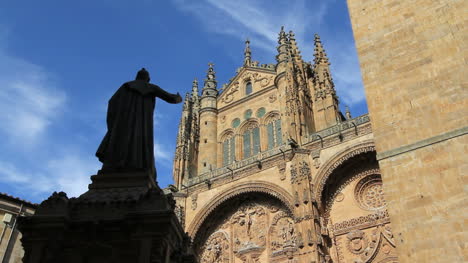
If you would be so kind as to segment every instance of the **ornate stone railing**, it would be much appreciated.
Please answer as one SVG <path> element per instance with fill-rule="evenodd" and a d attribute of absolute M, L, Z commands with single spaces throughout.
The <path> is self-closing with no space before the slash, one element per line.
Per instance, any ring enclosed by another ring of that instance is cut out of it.
<path fill-rule="evenodd" d="M 290 146 L 282 145 L 282 146 L 258 153 L 257 155 L 235 162 L 226 166 L 218 168 L 206 173 L 199 175 L 196 177 L 188 179 L 187 183 L 189 186 L 197 184 L 222 175 L 233 172 L 239 169 L 259 162 L 260 161 L 276 155 L 291 149 Z"/>
<path fill-rule="evenodd" d="M 357 126 L 366 123 L 370 121 L 368 114 L 365 114 L 350 120 L 347 120 L 338 124 L 323 130 L 311 134 L 307 137 L 305 142 L 304 143 L 304 144 L 325 138 L 326 137 L 339 133 L 345 130 L 353 128 L 357 129 Z"/>
<path fill-rule="evenodd" d="M 275 155 L 282 154 L 292 149 L 289 145 L 283 145 L 276 148 L 262 152 L 261 152 L 256 155 L 233 163 L 223 167 L 218 168 L 206 173 L 194 177 L 187 180 L 187 186 L 192 186 L 204 182 L 208 182 L 213 178 L 232 173 L 237 170 L 253 164 L 257 163 Z M 347 121 L 343 122 L 331 127 L 309 135 L 305 140 L 304 144 L 310 143 L 318 140 L 322 140 L 326 137 L 342 132 L 349 129 L 356 129 L 360 125 L 366 123 L 370 121 L 369 116 L 366 114 Z"/>

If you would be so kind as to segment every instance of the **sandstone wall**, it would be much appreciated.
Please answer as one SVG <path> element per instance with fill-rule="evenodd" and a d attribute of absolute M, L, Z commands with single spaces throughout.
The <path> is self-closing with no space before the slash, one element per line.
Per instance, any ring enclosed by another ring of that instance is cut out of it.
<path fill-rule="evenodd" d="M 466 246 L 468 234 L 463 224 L 467 217 L 466 208 L 468 204 L 464 187 L 467 181 L 468 168 L 467 163 L 468 88 L 467 51 L 468 2 L 461 0 L 429 0 L 401 1 L 347 0 L 373 129 L 389 212 L 398 244 L 400 262 L 468 262 Z"/>

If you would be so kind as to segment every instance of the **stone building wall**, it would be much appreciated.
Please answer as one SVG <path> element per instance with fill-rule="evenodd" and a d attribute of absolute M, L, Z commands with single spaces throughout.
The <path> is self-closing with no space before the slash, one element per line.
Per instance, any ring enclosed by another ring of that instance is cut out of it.
<path fill-rule="evenodd" d="M 401 262 L 468 262 L 466 246 L 468 235 L 465 225 L 467 214 L 466 182 L 468 149 L 467 145 L 468 119 L 468 82 L 467 51 L 468 19 L 466 13 L 468 2 L 461 0 L 372 1 L 364 0 L 347 0 L 348 4 L 375 140 L 389 212 L 396 237 Z"/>
<path fill-rule="evenodd" d="M 16 219 L 19 214 L 24 215 L 33 215 L 35 210 L 36 205 L 20 199 L 1 193 L 0 194 L 0 220 L 2 220 L 0 223 L 0 260 L 5 263 L 18 263 L 22 262 L 24 251 L 20 241 L 21 235 L 17 228 Z M 5 222 L 5 217 L 8 213 L 12 217 L 6 216 L 12 219 Z"/>

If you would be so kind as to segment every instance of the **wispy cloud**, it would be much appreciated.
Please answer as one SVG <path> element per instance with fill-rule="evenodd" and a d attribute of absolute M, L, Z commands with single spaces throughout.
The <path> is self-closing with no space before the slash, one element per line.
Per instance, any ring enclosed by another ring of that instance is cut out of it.
<path fill-rule="evenodd" d="M 56 88 L 50 74 L 40 67 L 21 59 L 7 55 L 4 49 L 0 49 L 0 111 L 2 114 L 0 116 L 0 132 L 4 133 L 10 142 L 23 145 L 35 143 L 53 121 L 58 115 L 65 104 L 66 96 L 64 92 Z"/>
<path fill-rule="evenodd" d="M 95 159 L 82 157 L 80 146 L 67 141 L 57 144 L 53 139 L 53 124 L 63 118 L 61 114 L 65 109 L 67 97 L 66 93 L 58 85 L 55 76 L 41 65 L 37 65 L 25 59 L 10 54 L 7 48 L 8 32 L 5 27 L 0 25 L 0 135 L 4 139 L 0 145 L 0 182 L 8 188 L 1 191 L 24 193 L 21 197 L 28 199 L 41 199 L 55 191 L 66 191 L 69 196 L 76 196 L 86 191 L 90 174 L 98 169 Z"/>
<path fill-rule="evenodd" d="M 221 34 L 232 36 L 242 40 L 248 37 L 252 40 L 252 45 L 269 52 L 274 52 L 278 34 L 280 27 L 284 25 L 288 28 L 294 28 L 297 35 L 302 37 L 305 31 L 305 25 L 311 23 L 320 24 L 323 20 L 327 7 L 327 1 L 322 1 L 317 4 L 316 14 L 309 14 L 305 8 L 306 1 L 302 0 L 296 1 L 290 1 L 273 5 L 269 1 L 259 0 L 261 1 L 241 0 L 237 1 L 221 0 L 190 1 L 186 0 L 174 0 L 178 8 L 197 17 L 206 30 Z"/>
<path fill-rule="evenodd" d="M 69 197 L 75 197 L 85 192 L 90 181 L 89 179 L 91 171 L 97 171 L 98 167 L 96 162 L 89 158 L 87 159 L 76 153 L 69 153 L 69 154 L 56 158 L 48 160 L 42 167 L 35 169 L 30 169 L 22 167 L 18 167 L 15 163 L 5 162 L 0 162 L 0 182 L 8 184 L 17 190 L 23 192 L 28 192 L 28 198 L 34 197 L 46 196 L 55 191 L 65 191 Z"/>
<path fill-rule="evenodd" d="M 157 163 L 161 163 L 157 160 L 166 161 L 162 163 L 164 163 L 171 160 L 173 156 L 173 151 L 168 149 L 168 147 L 166 144 L 162 144 L 162 143 L 157 142 L 155 143 L 154 144 L 154 152 L 155 158 Z M 172 165 L 172 164 L 173 163 L 169 164 Z"/>

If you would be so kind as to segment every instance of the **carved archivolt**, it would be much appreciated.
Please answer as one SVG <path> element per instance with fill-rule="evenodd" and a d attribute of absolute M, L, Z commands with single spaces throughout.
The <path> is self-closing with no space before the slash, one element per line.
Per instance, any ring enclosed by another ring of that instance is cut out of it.
<path fill-rule="evenodd" d="M 347 160 L 353 157 L 364 153 L 371 152 L 375 152 L 375 147 L 373 141 L 368 141 L 351 147 L 339 153 L 334 155 L 329 161 L 322 166 L 315 177 L 313 185 L 314 185 L 314 191 L 313 191 L 316 195 L 316 199 L 320 205 L 322 202 L 322 192 L 328 179 L 335 169 L 336 169 L 341 165 Z"/>
<path fill-rule="evenodd" d="M 294 204 L 293 198 L 287 191 L 280 187 L 274 184 L 268 182 L 260 181 L 249 181 L 251 182 L 242 183 L 235 186 L 227 190 L 223 193 L 216 197 L 203 207 L 197 214 L 194 218 L 188 229 L 187 229 L 190 236 L 193 238 L 195 237 L 200 227 L 205 220 L 213 211 L 223 203 L 228 200 L 242 194 L 249 193 L 256 193 L 254 192 L 264 193 L 274 197 L 280 200 L 285 206 L 288 210 L 288 211 L 292 216 L 294 211 L 293 202 Z"/>
<path fill-rule="evenodd" d="M 335 201 L 339 202 L 343 200 L 344 196 L 342 192 L 346 187 L 354 181 L 362 178 L 361 182 L 367 182 L 369 181 L 374 182 L 376 181 L 381 183 L 382 182 L 380 178 L 380 173 L 379 169 L 370 169 L 349 177 L 343 182 L 340 185 L 336 190 L 331 197 L 325 200 L 325 212 L 324 216 L 328 218 L 330 211 L 331 207 Z M 367 186 L 371 186 L 371 184 L 367 184 L 363 183 L 361 187 L 355 187 L 355 200 L 361 200 L 365 203 L 367 199 L 366 195 L 368 191 Z M 375 209 L 369 209 L 366 207 L 362 207 L 366 210 L 377 210 Z M 375 178 L 375 181 L 367 179 L 365 178 Z M 384 198 L 383 193 L 379 200 Z M 378 208 L 383 208 L 382 206 Z"/>

